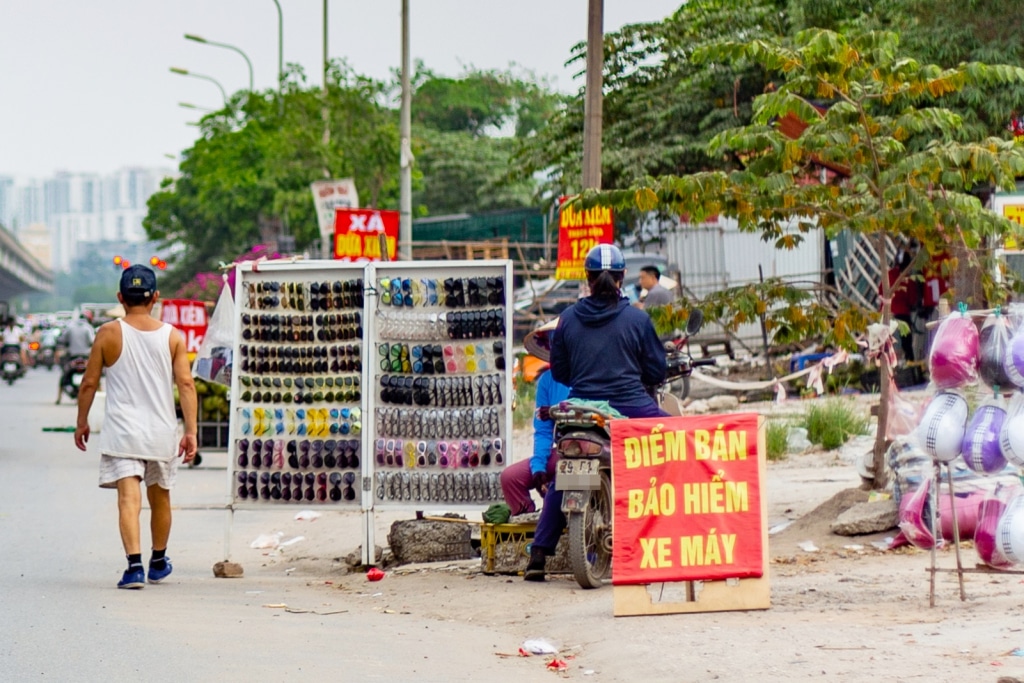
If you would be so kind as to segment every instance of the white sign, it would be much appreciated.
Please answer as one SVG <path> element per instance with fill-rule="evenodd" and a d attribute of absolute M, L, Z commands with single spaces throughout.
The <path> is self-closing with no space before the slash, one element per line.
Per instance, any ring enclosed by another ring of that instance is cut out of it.
<path fill-rule="evenodd" d="M 333 237 L 335 226 L 335 213 L 337 208 L 358 208 L 358 195 L 353 179 L 338 179 L 336 180 L 323 180 L 311 182 L 311 188 L 316 208 L 321 235 Z"/>

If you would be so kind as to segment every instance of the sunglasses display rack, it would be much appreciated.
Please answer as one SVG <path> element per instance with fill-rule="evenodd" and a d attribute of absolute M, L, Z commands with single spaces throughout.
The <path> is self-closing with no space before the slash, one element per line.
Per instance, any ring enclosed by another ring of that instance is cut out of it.
<path fill-rule="evenodd" d="M 511 261 L 430 261 L 367 263 L 331 261 L 274 261 L 236 265 L 235 340 L 229 432 L 229 529 L 226 534 L 226 555 L 230 556 L 230 520 L 234 510 L 288 506 L 361 510 L 365 516 L 364 563 L 370 563 L 367 548 L 374 548 L 374 510 L 482 509 L 503 499 L 498 478 L 506 463 L 512 428 L 511 335 Z"/>
<path fill-rule="evenodd" d="M 364 417 L 367 424 L 366 455 L 372 466 L 371 495 L 375 508 L 482 507 L 502 500 L 499 476 L 507 460 L 506 449 L 511 430 L 511 351 L 510 347 L 511 313 L 507 283 L 511 283 L 511 263 L 489 261 L 377 263 L 368 274 L 368 320 L 369 324 L 367 394 L 372 393 L 371 409 Z"/>
<path fill-rule="evenodd" d="M 236 280 L 236 363 L 233 374 L 230 462 L 232 506 L 238 508 L 269 505 L 336 506 L 358 509 L 362 506 L 362 423 L 364 411 L 364 267 L 330 262 L 308 262 L 240 268 Z"/>

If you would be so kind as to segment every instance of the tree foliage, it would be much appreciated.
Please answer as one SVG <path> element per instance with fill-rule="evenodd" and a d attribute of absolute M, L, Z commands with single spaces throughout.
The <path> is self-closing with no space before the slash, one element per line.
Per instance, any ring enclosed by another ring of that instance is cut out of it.
<path fill-rule="evenodd" d="M 1024 171 L 1024 151 L 1011 140 L 998 137 L 963 142 L 958 139 L 962 117 L 941 106 L 943 99 L 971 85 L 981 87 L 1024 83 L 1024 67 L 968 63 L 952 68 L 923 64 L 899 54 L 897 35 L 879 31 L 849 37 L 826 30 L 799 32 L 791 44 L 774 41 L 727 42 L 697 51 L 694 58 L 712 65 L 752 62 L 780 78 L 777 87 L 755 99 L 752 124 L 722 132 L 712 140 L 708 151 L 718 158 L 735 157 L 745 161 L 741 169 L 645 179 L 630 189 L 589 195 L 586 200 L 648 211 L 659 207 L 700 220 L 715 213 L 735 218 L 741 230 L 755 232 L 779 248 L 794 249 L 808 232 L 822 228 L 829 238 L 844 230 L 869 236 L 882 260 L 887 236 L 917 239 L 923 253 L 964 252 L 973 262 L 959 266 L 977 268 L 991 301 L 1004 295 L 992 278 L 981 247 L 1010 233 L 1021 239 L 1021 227 L 987 210 L 970 191 L 981 184 L 1011 190 Z M 868 318 L 889 325 L 891 292 L 900 282 L 881 282 L 882 310 L 879 315 L 843 301 L 835 308 L 791 292 L 789 287 L 757 292 L 770 325 L 805 337 L 821 333 L 830 343 L 851 346 Z M 750 319 L 752 298 L 733 291 L 722 293 L 716 311 L 731 325 Z M 876 474 L 882 471 L 889 369 L 882 356 L 882 399 L 876 448 Z M 785 134 L 779 122 L 794 118 L 807 126 L 797 138 Z M 933 140 L 920 150 L 909 150 L 906 141 L 924 136 Z M 819 182 L 823 167 L 835 171 L 828 182 Z M 886 273 L 888 264 L 881 260 L 876 271 Z"/>
<path fill-rule="evenodd" d="M 299 250 L 317 240 L 319 231 L 309 185 L 322 178 L 354 178 L 363 206 L 397 209 L 399 189 L 399 121 L 394 85 L 356 75 L 344 62 L 334 62 L 329 70 L 326 98 L 321 88 L 308 86 L 301 68 L 290 67 L 282 92 L 237 93 L 225 108 L 201 119 L 198 139 L 183 155 L 178 177 L 169 181 L 149 201 L 149 211 L 144 223 L 149 238 L 179 246 L 167 287 L 174 287 L 272 237 L 279 231 L 294 236 Z M 414 177 L 418 214 L 471 212 L 526 205 L 533 194 L 529 183 L 505 184 L 497 182 L 508 166 L 512 139 L 486 135 L 507 124 L 529 135 L 545 117 L 554 100 L 542 84 L 497 72 L 471 72 L 459 79 L 442 78 L 424 70 L 417 80 L 417 100 L 423 124 L 415 127 L 413 145 L 418 157 Z M 324 141 L 324 107 L 328 113 L 329 137 Z"/>

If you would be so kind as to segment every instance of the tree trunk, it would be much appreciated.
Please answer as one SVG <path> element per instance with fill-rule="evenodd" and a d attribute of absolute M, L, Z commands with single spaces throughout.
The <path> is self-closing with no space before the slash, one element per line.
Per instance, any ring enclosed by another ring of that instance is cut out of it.
<path fill-rule="evenodd" d="M 880 370 L 879 375 L 880 393 L 876 437 L 873 449 L 872 469 L 874 476 L 871 487 L 875 490 L 884 489 L 887 483 L 885 467 L 885 459 L 888 446 L 886 436 L 888 417 L 888 409 L 891 399 L 892 369 L 889 364 L 889 358 L 883 346 L 879 359 Z M 889 281 L 887 257 L 886 258 L 887 239 L 885 233 L 879 232 L 875 237 L 881 276 L 881 324 L 888 327 L 892 319 L 891 310 L 892 287 Z"/>

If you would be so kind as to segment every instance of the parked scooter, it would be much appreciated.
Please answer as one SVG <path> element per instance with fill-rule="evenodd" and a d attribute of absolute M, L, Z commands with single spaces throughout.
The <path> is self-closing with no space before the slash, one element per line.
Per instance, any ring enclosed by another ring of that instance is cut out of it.
<path fill-rule="evenodd" d="M 582 588 L 598 588 L 610 577 L 612 560 L 613 502 L 611 483 L 610 422 L 613 416 L 596 409 L 564 402 L 550 408 L 550 414 L 555 423 L 555 447 L 559 455 L 555 484 L 556 488 L 563 492 L 562 509 L 567 518 L 570 564 L 575 578 Z M 714 359 L 692 359 L 687 340 L 700 329 L 703 322 L 702 311 L 694 310 L 690 314 L 685 331 L 666 343 L 668 370 L 666 379 L 657 389 L 658 402 L 667 413 L 681 415 L 680 401 L 668 392 L 669 385 L 682 378 L 689 378 L 695 366 L 714 364 Z"/>
<path fill-rule="evenodd" d="M 67 396 L 73 401 L 77 401 L 79 390 L 89 359 L 85 356 L 76 356 L 71 358 L 67 362 L 65 372 L 62 373 L 60 384 L 60 389 L 56 403 L 59 405 L 62 396 Z"/>

